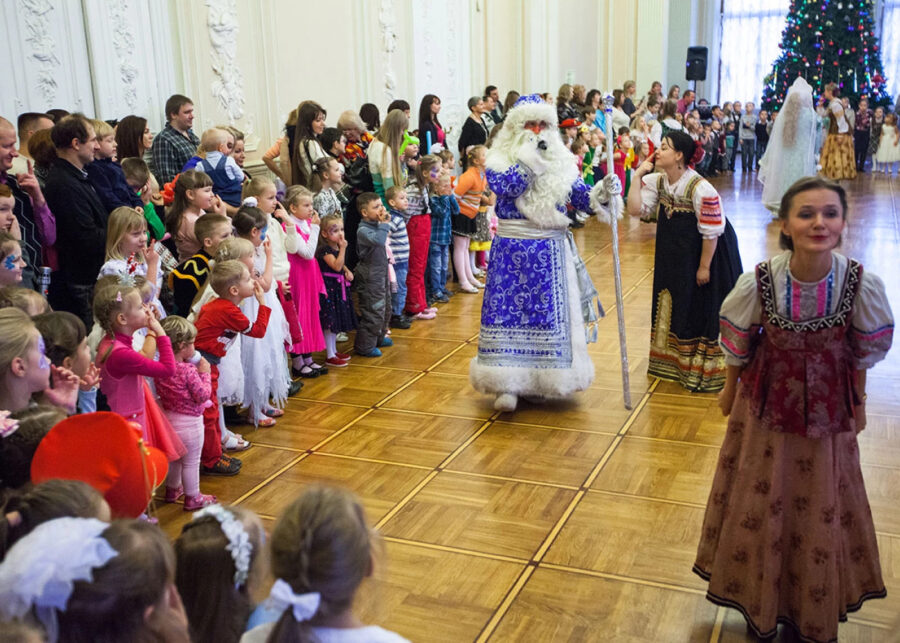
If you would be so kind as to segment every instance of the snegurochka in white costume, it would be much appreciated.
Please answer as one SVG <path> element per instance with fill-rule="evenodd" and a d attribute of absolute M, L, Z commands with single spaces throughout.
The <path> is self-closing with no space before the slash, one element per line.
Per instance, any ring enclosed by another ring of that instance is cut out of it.
<path fill-rule="evenodd" d="M 560 399 L 587 388 L 594 378 L 594 368 L 587 351 L 587 342 L 596 340 L 596 324 L 603 313 L 595 289 L 580 258 L 570 232 L 566 206 L 569 202 L 580 211 L 591 212 L 621 190 L 615 176 L 607 177 L 591 191 L 581 179 L 574 156 L 565 147 L 559 135 L 555 109 L 535 94 L 520 98 L 510 110 L 489 151 L 485 168 L 489 187 L 498 196 L 495 208 L 500 224 L 491 248 L 482 312 L 478 351 L 470 366 L 470 381 L 477 391 L 496 396 L 495 409 L 512 412 L 519 398 Z"/>

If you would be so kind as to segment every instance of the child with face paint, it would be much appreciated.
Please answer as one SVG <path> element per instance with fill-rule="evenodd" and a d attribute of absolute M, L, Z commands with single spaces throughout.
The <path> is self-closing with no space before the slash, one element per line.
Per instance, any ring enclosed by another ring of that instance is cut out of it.
<path fill-rule="evenodd" d="M 26 265 L 22 252 L 19 240 L 7 232 L 0 232 L 0 287 L 7 286 L 14 286 L 21 283 L 23 271 Z"/>
<path fill-rule="evenodd" d="M 251 272 L 262 290 L 265 305 L 272 309 L 266 334 L 262 338 L 243 337 L 241 347 L 241 362 L 244 374 L 244 394 L 243 405 L 249 409 L 248 417 L 256 426 L 267 427 L 275 426 L 276 418 L 285 415 L 282 409 L 287 398 L 291 381 L 286 367 L 285 356 L 285 345 L 290 343 L 290 330 L 276 293 L 275 281 L 273 277 L 273 252 L 271 240 L 267 239 L 269 217 L 259 208 L 245 203 L 234 216 L 232 222 L 237 236 L 248 240 L 254 245 L 253 268 Z M 255 319 L 260 305 L 254 297 L 243 299 L 240 305 L 241 311 L 250 319 Z"/>
<path fill-rule="evenodd" d="M 52 366 L 45 353 L 45 343 L 39 332 L 27 314 L 17 308 L 0 309 L 0 410 L 13 413 L 27 407 L 32 402 L 32 396 L 43 391 L 44 401 L 62 408 L 69 413 L 74 412 L 79 379 L 67 369 Z"/>

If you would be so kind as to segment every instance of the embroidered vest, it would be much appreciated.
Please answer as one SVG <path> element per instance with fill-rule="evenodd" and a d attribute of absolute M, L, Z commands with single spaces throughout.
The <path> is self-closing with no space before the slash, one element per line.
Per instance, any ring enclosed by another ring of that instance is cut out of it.
<path fill-rule="evenodd" d="M 798 323 L 777 313 L 770 262 L 759 263 L 756 269 L 757 283 L 762 309 L 762 326 L 753 358 L 741 376 L 741 395 L 749 395 L 751 412 L 759 418 L 762 427 L 772 431 L 798 434 L 812 439 L 855 429 L 855 412 L 860 400 L 857 392 L 852 351 L 846 335 L 862 276 L 862 266 L 850 258 L 836 313 Z"/>

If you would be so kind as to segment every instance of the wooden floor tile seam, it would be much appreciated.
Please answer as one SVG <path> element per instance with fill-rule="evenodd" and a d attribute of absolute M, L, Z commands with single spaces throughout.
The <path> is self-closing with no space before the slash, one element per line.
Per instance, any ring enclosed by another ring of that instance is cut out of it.
<path fill-rule="evenodd" d="M 335 439 L 347 430 L 366 417 L 371 414 L 377 409 L 369 407 L 366 411 L 346 423 L 333 433 L 314 445 L 308 450 L 310 453 L 314 453 Z"/>
<path fill-rule="evenodd" d="M 653 502 L 661 504 L 674 505 L 692 508 L 696 508 L 705 509 L 707 503 L 693 503 L 685 501 L 626 493 L 592 488 L 587 490 L 593 494 L 600 494 L 612 496 Z"/>
<path fill-rule="evenodd" d="M 244 501 L 255 493 L 263 488 L 282 474 L 309 456 L 309 453 L 303 453 L 289 462 L 285 465 L 240 496 L 230 504 L 234 506 L 240 505 Z"/>
<path fill-rule="evenodd" d="M 433 372 L 435 368 L 439 366 L 444 362 L 449 359 L 455 354 L 467 346 L 466 342 L 458 344 L 460 345 L 458 346 L 436 362 L 424 370 L 425 373 Z"/>
<path fill-rule="evenodd" d="M 877 622 L 866 619 L 860 618 L 853 614 L 852 614 L 847 617 L 847 622 L 866 627 L 876 629 L 891 631 L 893 630 L 894 622 L 890 623 Z"/>
<path fill-rule="evenodd" d="M 497 421 L 506 425 L 517 427 L 550 430 L 555 430 L 576 433 L 583 433 L 593 435 L 603 435 L 613 437 L 619 434 L 617 432 L 582 428 L 557 426 L 545 424 L 510 421 L 500 419 Z"/>
<path fill-rule="evenodd" d="M 312 403 L 323 404 L 356 408 L 363 410 L 372 409 L 371 405 L 349 403 L 345 402 L 326 400 L 304 397 L 301 395 L 291 398 L 301 402 L 308 402 Z"/>
<path fill-rule="evenodd" d="M 616 574 L 552 563 L 541 562 L 538 567 L 542 569 L 547 569 L 600 578 L 648 587 L 650 587 L 701 596 L 706 596 L 707 592 L 705 590 L 672 583 L 668 583 L 635 577 Z"/>
<path fill-rule="evenodd" d="M 385 397 L 380 400 L 373 405 L 373 409 L 378 409 L 388 402 L 400 393 L 426 375 L 425 371 L 420 371 L 416 376 L 396 389 Z"/>
<path fill-rule="evenodd" d="M 436 471 L 442 471 L 456 458 L 490 427 L 496 420 L 488 419 L 483 421 L 482 425 L 468 438 L 455 449 L 440 463 L 435 468 Z"/>
<path fill-rule="evenodd" d="M 646 392 L 642 395 L 641 399 L 632 411 L 629 416 L 618 431 L 618 435 L 624 437 L 627 433 L 654 394 L 659 384 L 660 380 L 656 379 L 650 386 Z"/>
<path fill-rule="evenodd" d="M 645 495 L 628 493 L 594 488 L 585 489 L 592 494 L 601 493 L 607 495 L 636 500 L 645 500 L 683 507 L 705 509 L 707 503 L 699 503 Z"/>
<path fill-rule="evenodd" d="M 707 400 L 714 401 L 717 399 L 714 395 L 706 393 L 696 393 L 685 390 L 681 392 L 657 392 L 656 395 L 661 398 L 673 397 L 676 398 L 685 398 L 695 400 Z M 659 383 L 663 381 L 657 378 L 656 382 Z"/>
<path fill-rule="evenodd" d="M 396 335 L 392 335 L 391 339 L 397 339 L 401 340 L 408 339 L 412 339 L 441 342 L 450 343 L 465 344 L 465 340 L 461 339 L 452 339 L 444 337 L 423 336 L 415 335 L 416 334 L 397 333 Z"/>
<path fill-rule="evenodd" d="M 604 453 L 589 473 L 579 488 L 587 491 L 594 482 L 619 445 L 624 439 L 622 435 L 617 435 L 612 441 Z"/>
<path fill-rule="evenodd" d="M 483 643 L 489 640 L 512 605 L 523 589 L 534 572 L 536 567 L 532 565 L 527 565 L 513 584 L 476 639 L 476 643 Z"/>
<path fill-rule="evenodd" d="M 380 535 L 381 539 L 385 541 L 417 547 L 431 550 L 457 554 L 492 560 L 512 563 L 524 566 L 533 563 L 526 559 L 487 552 L 439 544 L 416 540 L 401 538 L 396 536 Z"/>
<path fill-rule="evenodd" d="M 443 473 L 466 476 L 496 480 L 540 486 L 572 491 L 578 491 L 579 487 L 572 485 L 568 485 L 526 478 L 520 478 L 512 476 L 505 476 L 453 469 L 442 469 Z"/>
<path fill-rule="evenodd" d="M 653 436 L 647 436 L 630 434 L 626 436 L 621 436 L 630 440 L 662 443 L 664 444 L 679 445 L 683 446 L 688 445 L 692 447 L 696 446 L 718 451 L 721 447 L 720 445 L 695 442 L 687 441 L 689 440 L 680 440 L 672 438 L 665 438 Z"/>
<path fill-rule="evenodd" d="M 573 497 L 560 517 L 548 533 L 532 557 L 532 561 L 536 563 L 540 563 L 568 520 L 574 512 L 580 502 L 586 495 L 586 490 L 579 489 Z"/>
<path fill-rule="evenodd" d="M 399 501 L 379 520 L 375 523 L 375 528 L 380 530 L 408 504 L 412 499 L 416 495 L 431 481 L 440 473 L 436 470 L 429 473 L 405 496 Z"/>
<path fill-rule="evenodd" d="M 882 531 L 875 529 L 876 536 L 880 536 L 900 540 L 900 534 L 890 532 Z"/>
<path fill-rule="evenodd" d="M 612 245 L 612 241 L 609 241 L 602 247 L 596 250 L 587 258 L 583 258 L 583 264 L 587 265 L 593 260 L 599 256 L 603 255 L 605 250 L 610 249 Z"/>
<path fill-rule="evenodd" d="M 646 273 L 640 277 L 636 283 L 630 287 L 627 291 L 623 293 L 623 302 L 638 289 L 641 284 L 649 277 L 653 275 L 653 269 L 648 269 Z M 626 322 L 627 325 L 627 319 Z"/>
<path fill-rule="evenodd" d="M 864 468 L 873 468 L 886 470 L 893 471 L 900 471 L 900 461 L 895 465 L 891 465 L 876 463 L 872 463 L 863 461 L 861 463 Z"/>
<path fill-rule="evenodd" d="M 433 471 L 434 467 L 409 463 L 398 460 L 390 460 L 336 453 L 319 450 L 311 453 L 311 455 L 361 462 L 394 466 L 427 471 Z"/>
<path fill-rule="evenodd" d="M 720 639 L 726 613 L 726 609 L 721 606 L 716 606 L 716 616 L 711 634 L 709 639 L 710 643 L 718 643 Z"/>
<path fill-rule="evenodd" d="M 251 443 L 251 447 L 259 447 L 296 453 L 309 453 L 311 450 L 302 448 L 285 446 L 277 444 L 272 444 L 253 439 L 255 440 Z M 234 428 L 240 428 L 239 426 Z"/>
<path fill-rule="evenodd" d="M 351 363 L 348 364 L 348 372 L 356 368 L 374 369 L 418 373 L 424 372 L 424 369 L 409 368 L 393 366 L 388 366 L 364 363 Z"/>
<path fill-rule="evenodd" d="M 459 415 L 440 413 L 433 413 L 411 409 L 391 408 L 380 408 L 371 410 L 377 410 L 383 412 L 397 413 L 430 417 L 477 421 L 481 422 L 488 421 L 482 417 Z"/>

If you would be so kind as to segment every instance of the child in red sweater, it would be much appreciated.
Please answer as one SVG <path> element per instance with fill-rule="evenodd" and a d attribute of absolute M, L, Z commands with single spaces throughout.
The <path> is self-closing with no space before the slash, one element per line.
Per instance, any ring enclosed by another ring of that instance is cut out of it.
<path fill-rule="evenodd" d="M 236 475 L 240 469 L 240 461 L 222 454 L 221 439 L 218 418 L 217 389 L 218 381 L 218 364 L 225 355 L 228 348 L 239 333 L 259 339 L 265 335 L 271 311 L 264 303 L 264 294 L 258 283 L 252 280 L 248 269 L 241 261 L 230 260 L 216 263 L 210 274 L 210 287 L 219 296 L 202 307 L 195 323 L 197 330 L 195 347 L 211 365 L 210 380 L 212 405 L 204 409 L 204 439 L 201 457 L 202 472 L 209 475 Z M 256 321 L 252 323 L 241 311 L 237 304 L 251 295 L 255 296 L 260 305 Z"/>

